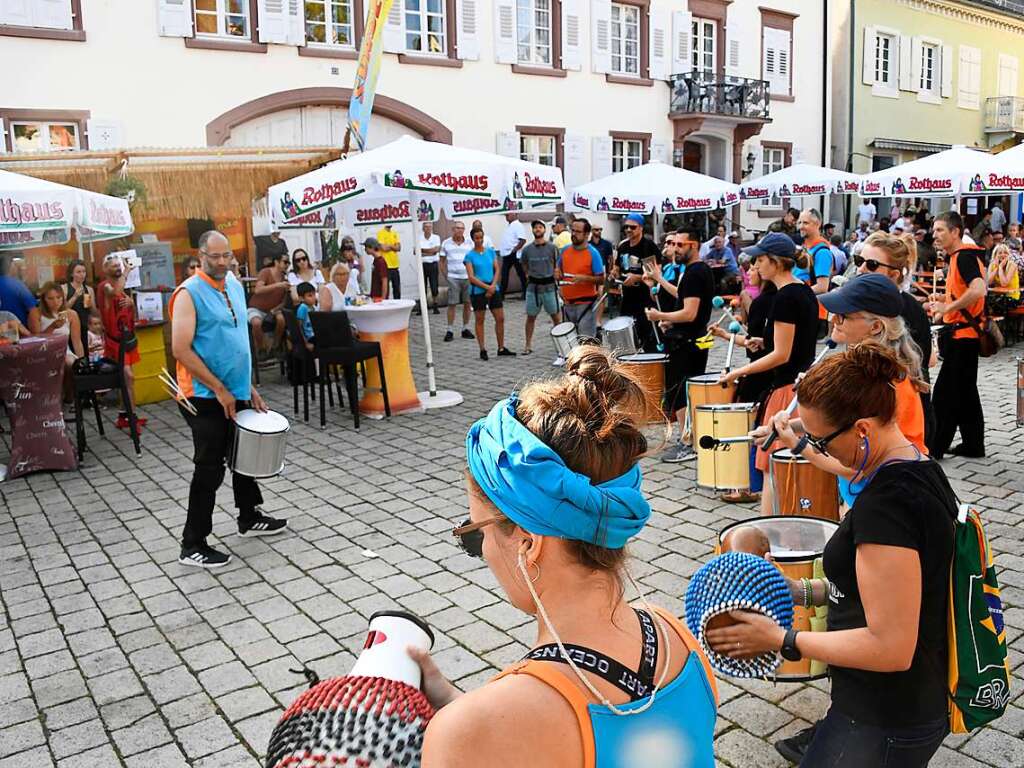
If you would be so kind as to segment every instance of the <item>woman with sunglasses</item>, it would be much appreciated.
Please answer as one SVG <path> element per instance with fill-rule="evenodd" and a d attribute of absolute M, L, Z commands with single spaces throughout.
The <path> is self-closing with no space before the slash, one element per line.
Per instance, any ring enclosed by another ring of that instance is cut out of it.
<path fill-rule="evenodd" d="M 444 679 L 427 654 L 413 653 L 424 672 L 424 692 L 439 710 L 426 730 L 422 768 L 513 768 L 578 768 L 670 765 L 674 768 L 712 768 L 717 695 L 714 677 L 692 634 L 665 610 L 650 606 L 626 565 L 625 544 L 643 529 L 651 510 L 641 491 L 640 459 L 648 448 L 642 430 L 646 398 L 639 385 L 600 347 L 585 345 L 571 351 L 560 379 L 535 382 L 497 405 L 471 428 L 467 437 L 469 520 L 455 531 L 468 554 L 483 558 L 514 607 L 536 617 L 536 640 L 527 656 L 482 687 L 463 695 Z M 624 599 L 625 581 L 641 595 L 635 608 Z"/>
<path fill-rule="evenodd" d="M 293 301 L 297 306 L 300 302 L 297 290 L 298 286 L 307 282 L 313 285 L 318 295 L 321 288 L 326 282 L 321 271 L 313 266 L 307 253 L 304 249 L 294 249 L 292 256 L 292 269 L 288 272 L 287 277 Z"/>
<path fill-rule="evenodd" d="M 947 605 L 957 499 L 940 467 L 907 439 L 897 420 L 897 384 L 909 375 L 893 351 L 875 343 L 863 343 L 826 358 L 808 372 L 798 385 L 799 415 L 810 441 L 846 467 L 862 469 L 866 485 L 824 549 L 824 579 L 809 580 L 805 605 L 828 605 L 828 632 L 787 631 L 760 614 L 732 612 L 733 625 L 707 631 L 708 642 L 718 651 L 738 659 L 768 651 L 780 651 L 786 659 L 812 658 L 829 664 L 831 679 L 831 708 L 819 724 L 800 763 L 801 768 L 920 768 L 927 765 L 947 733 Z M 803 585 L 790 584 L 795 595 L 804 596 Z"/>

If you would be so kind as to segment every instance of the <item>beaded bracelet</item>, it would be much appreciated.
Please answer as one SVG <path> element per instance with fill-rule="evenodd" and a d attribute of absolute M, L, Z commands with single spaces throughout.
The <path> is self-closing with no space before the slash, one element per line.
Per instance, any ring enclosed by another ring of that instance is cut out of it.
<path fill-rule="evenodd" d="M 813 589 L 811 580 L 806 578 L 802 578 L 801 581 L 803 589 L 803 608 L 810 608 L 812 603 Z"/>

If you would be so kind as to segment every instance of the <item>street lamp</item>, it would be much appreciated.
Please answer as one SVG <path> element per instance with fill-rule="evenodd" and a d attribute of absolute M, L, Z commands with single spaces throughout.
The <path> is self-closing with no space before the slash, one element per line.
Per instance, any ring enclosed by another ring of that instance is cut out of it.
<path fill-rule="evenodd" d="M 742 178 L 748 178 L 753 172 L 756 159 L 755 155 L 752 150 L 747 152 L 746 159 L 746 165 L 742 173 Z"/>

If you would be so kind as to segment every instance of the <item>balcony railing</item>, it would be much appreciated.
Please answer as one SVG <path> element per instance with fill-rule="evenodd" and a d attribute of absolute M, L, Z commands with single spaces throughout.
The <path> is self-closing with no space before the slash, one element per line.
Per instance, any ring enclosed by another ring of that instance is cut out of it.
<path fill-rule="evenodd" d="M 985 130 L 990 133 L 1005 132 L 1024 132 L 1024 98 L 1007 96 L 986 98 L 986 109 Z"/>
<path fill-rule="evenodd" d="M 673 76 L 670 113 L 695 113 L 728 116 L 765 121 L 769 119 L 769 99 L 768 82 L 763 80 L 717 75 L 706 71 Z"/>

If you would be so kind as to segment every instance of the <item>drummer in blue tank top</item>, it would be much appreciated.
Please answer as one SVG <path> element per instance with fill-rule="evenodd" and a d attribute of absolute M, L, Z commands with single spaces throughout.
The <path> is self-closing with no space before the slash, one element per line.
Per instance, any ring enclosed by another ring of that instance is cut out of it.
<path fill-rule="evenodd" d="M 712 768 L 717 695 L 714 677 L 696 641 L 680 621 L 642 597 L 634 607 L 624 599 L 625 582 L 640 592 L 625 563 L 625 543 L 641 531 L 651 512 L 641 492 L 640 458 L 648 449 L 643 433 L 645 394 L 602 347 L 588 345 L 575 348 L 568 356 L 561 379 L 535 382 L 498 404 L 471 428 L 467 437 L 469 519 L 454 531 L 466 553 L 484 560 L 514 607 L 536 618 L 536 640 L 526 656 L 479 689 L 463 694 L 443 677 L 429 655 L 409 650 L 423 670 L 424 692 L 438 710 L 425 733 L 422 768 L 634 768 Z"/>
<path fill-rule="evenodd" d="M 232 254 L 227 237 L 212 229 L 201 236 L 199 242 L 201 269 L 178 286 L 170 300 L 169 311 L 172 323 L 172 352 L 177 362 L 176 381 L 192 407 L 181 410 L 193 433 L 195 467 L 190 486 L 187 518 L 182 537 L 179 563 L 206 568 L 226 565 L 231 557 L 208 546 L 206 540 L 212 530 L 212 516 L 216 493 L 224 478 L 226 457 L 232 443 L 235 411 L 251 408 L 264 413 L 267 407 L 251 382 L 251 353 L 245 312 L 246 302 L 242 285 L 229 270 Z M 235 504 L 239 511 L 238 532 L 240 536 L 267 535 L 282 532 L 287 522 L 264 515 L 259 507 L 263 500 L 258 486 L 253 478 L 234 473 L 232 481 Z"/>

